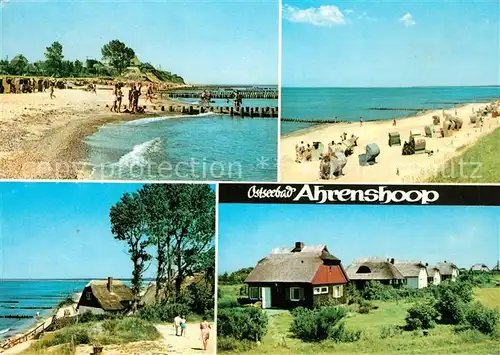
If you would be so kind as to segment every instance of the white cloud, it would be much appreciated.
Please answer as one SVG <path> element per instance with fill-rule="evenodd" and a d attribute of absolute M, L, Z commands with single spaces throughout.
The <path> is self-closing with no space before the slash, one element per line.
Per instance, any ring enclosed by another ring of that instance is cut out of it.
<path fill-rule="evenodd" d="M 399 20 L 400 21 L 404 23 L 405 27 L 408 27 L 416 25 L 416 21 L 415 21 L 410 13 L 406 13 L 406 14 L 402 16 Z"/>
<path fill-rule="evenodd" d="M 354 13 L 354 10 L 350 9 L 345 9 L 344 12 L 346 15 Z"/>
<path fill-rule="evenodd" d="M 11 1 L 9 0 L 0 0 L 0 7 L 2 7 L 9 2 Z"/>
<path fill-rule="evenodd" d="M 283 9 L 283 17 L 290 22 L 303 23 L 307 23 L 316 26 L 323 26 L 328 27 L 348 24 L 343 14 L 338 7 L 331 5 L 325 5 L 317 8 L 301 9 L 293 7 L 289 5 L 285 5 Z"/>
<path fill-rule="evenodd" d="M 367 12 L 365 12 L 361 13 L 357 18 L 360 20 L 374 21 L 378 20 L 377 19 L 373 17 L 370 16 L 369 17 Z"/>

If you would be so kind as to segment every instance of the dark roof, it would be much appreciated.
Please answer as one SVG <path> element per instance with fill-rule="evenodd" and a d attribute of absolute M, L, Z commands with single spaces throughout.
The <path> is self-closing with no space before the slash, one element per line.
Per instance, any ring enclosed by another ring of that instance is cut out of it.
<path fill-rule="evenodd" d="M 356 260 L 346 269 L 349 279 L 354 280 L 383 280 L 404 279 L 403 274 L 390 262 L 386 260 L 376 259 L 366 259 L 364 260 Z M 370 272 L 359 272 L 361 267 L 368 268 Z"/>
<path fill-rule="evenodd" d="M 266 257 L 261 259 L 245 280 L 246 283 L 267 282 L 284 282 L 311 283 L 319 268 L 326 261 L 335 261 L 340 265 L 340 260 L 329 253 L 325 245 L 317 246 L 305 246 L 299 251 L 294 251 L 294 248 L 276 248 Z"/>
<path fill-rule="evenodd" d="M 439 269 L 441 275 L 447 275 L 451 276 L 452 274 L 452 270 L 455 269 L 458 271 L 458 267 L 454 264 L 449 262 L 441 262 L 437 264 L 437 266 Z"/>
<path fill-rule="evenodd" d="M 99 302 L 103 310 L 108 311 L 118 311 L 127 309 L 131 301 L 133 301 L 133 295 L 131 289 L 119 280 L 113 280 L 112 283 L 111 291 L 108 289 L 107 280 L 92 280 L 87 285 L 92 291 L 92 293 Z"/>

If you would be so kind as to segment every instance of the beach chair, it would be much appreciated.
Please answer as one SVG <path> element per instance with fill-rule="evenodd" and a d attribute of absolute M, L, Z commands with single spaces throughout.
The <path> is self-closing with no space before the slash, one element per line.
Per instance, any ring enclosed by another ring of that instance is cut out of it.
<path fill-rule="evenodd" d="M 425 136 L 429 138 L 433 138 L 434 135 L 434 131 L 433 127 L 428 125 L 429 126 L 425 126 Z"/>
<path fill-rule="evenodd" d="M 330 169 L 331 176 L 333 176 L 338 177 L 342 175 L 343 169 L 346 166 L 347 162 L 347 158 L 345 154 L 341 152 L 338 152 L 331 156 L 330 160 L 330 164 L 331 168 Z"/>
<path fill-rule="evenodd" d="M 380 149 L 378 145 L 374 143 L 370 143 L 372 144 L 368 144 L 365 148 L 366 153 L 365 153 L 367 157 L 366 158 L 368 164 L 371 165 L 375 164 L 376 162 L 376 158 L 380 153 Z"/>
<path fill-rule="evenodd" d="M 324 149 L 324 145 L 320 142 L 313 142 L 312 146 L 311 159 L 312 161 L 316 161 L 319 160 L 321 154 L 322 156 Z"/>
<path fill-rule="evenodd" d="M 410 133 L 410 138 L 414 137 L 423 136 L 421 131 L 417 130 L 411 130 Z"/>
<path fill-rule="evenodd" d="M 388 134 L 389 136 L 388 145 L 390 146 L 397 145 L 401 145 L 401 143 L 400 134 L 397 132 L 392 132 Z"/>
<path fill-rule="evenodd" d="M 11 80 L 13 79 L 6 78 L 2 81 L 4 82 L 3 87 L 4 85 L 4 92 L 5 94 L 10 93 L 11 93 Z"/>
<path fill-rule="evenodd" d="M 440 117 L 436 115 L 434 115 L 433 118 L 433 124 L 435 125 L 439 125 L 440 123 Z"/>
<path fill-rule="evenodd" d="M 459 130 L 461 129 L 463 125 L 463 121 L 458 117 L 455 117 L 453 120 L 453 121 L 455 125 L 455 130 Z"/>

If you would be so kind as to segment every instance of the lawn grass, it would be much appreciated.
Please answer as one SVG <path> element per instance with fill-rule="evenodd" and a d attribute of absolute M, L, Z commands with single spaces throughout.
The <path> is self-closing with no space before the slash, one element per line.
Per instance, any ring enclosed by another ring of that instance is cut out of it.
<path fill-rule="evenodd" d="M 482 303 L 484 305 L 491 308 L 496 308 L 500 309 L 500 287 L 495 287 L 497 288 L 482 288 L 474 289 L 474 295 L 475 299 Z"/>
<path fill-rule="evenodd" d="M 500 150 L 500 128 L 497 128 L 491 133 L 479 139 L 475 144 L 465 149 L 462 153 L 446 162 L 444 168 L 427 181 L 437 183 L 496 183 L 500 182 L 500 166 L 499 162 Z M 489 123 L 486 120 L 485 125 Z"/>
<path fill-rule="evenodd" d="M 307 343 L 293 337 L 290 331 L 293 318 L 290 312 L 273 310 L 267 311 L 269 321 L 268 330 L 261 343 L 250 350 L 246 350 L 237 353 L 247 355 L 274 354 L 280 355 L 289 354 L 335 354 L 352 355 L 373 354 L 380 355 L 391 354 L 414 355 L 434 355 L 455 354 L 468 355 L 479 354 L 483 355 L 500 353 L 500 347 L 498 339 L 481 334 L 475 331 L 467 331 L 457 332 L 454 326 L 440 325 L 430 331 L 425 337 L 421 331 L 417 332 L 399 331 L 395 335 L 382 339 L 381 334 L 382 328 L 390 326 L 395 327 L 404 325 L 407 310 L 413 303 L 402 300 L 398 302 L 394 301 L 389 302 L 377 301 L 370 302 L 378 309 L 371 310 L 367 315 L 351 311 L 344 321 L 347 329 L 354 330 L 359 330 L 363 331 L 361 340 L 353 343 L 335 343 L 331 341 L 327 341 L 320 343 Z M 488 306 L 493 306 L 500 301 L 494 297 L 494 288 L 475 289 L 475 297 Z M 238 298 L 239 286 L 221 286 L 221 299 L 228 301 Z"/>

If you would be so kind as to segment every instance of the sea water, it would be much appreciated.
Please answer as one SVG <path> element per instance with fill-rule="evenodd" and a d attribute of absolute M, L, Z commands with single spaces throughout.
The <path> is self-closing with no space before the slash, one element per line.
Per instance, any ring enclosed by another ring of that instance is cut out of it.
<path fill-rule="evenodd" d="M 451 108 L 458 104 L 476 102 L 486 102 L 500 98 L 500 86 L 487 86 L 483 87 L 425 87 L 403 88 L 282 88 L 281 101 L 282 118 L 295 118 L 311 120 L 331 120 L 358 121 L 362 116 L 364 121 L 383 120 L 411 116 L 416 114 L 420 108 L 428 109 Z M 289 134 L 311 126 L 311 123 L 281 122 L 281 134 Z M 384 111 L 372 110 L 369 108 L 396 108 L 396 110 Z M 413 111 L 397 110 L 397 108 L 414 109 Z"/>
<path fill-rule="evenodd" d="M 0 315 L 23 315 L 32 317 L 26 319 L 4 318 L 0 318 L 0 340 L 7 338 L 24 330 L 35 324 L 37 311 L 42 317 L 50 313 L 52 309 L 45 309 L 49 307 L 53 308 L 63 300 L 77 292 L 81 292 L 89 280 L 0 280 Z"/>
<path fill-rule="evenodd" d="M 122 123 L 105 125 L 86 140 L 89 150 L 89 164 L 92 170 L 91 179 L 158 180 L 187 180 L 262 181 L 275 181 L 277 176 L 277 133 L 278 121 L 274 118 L 242 118 L 210 113 L 193 116 L 159 117 L 145 118 Z"/>

